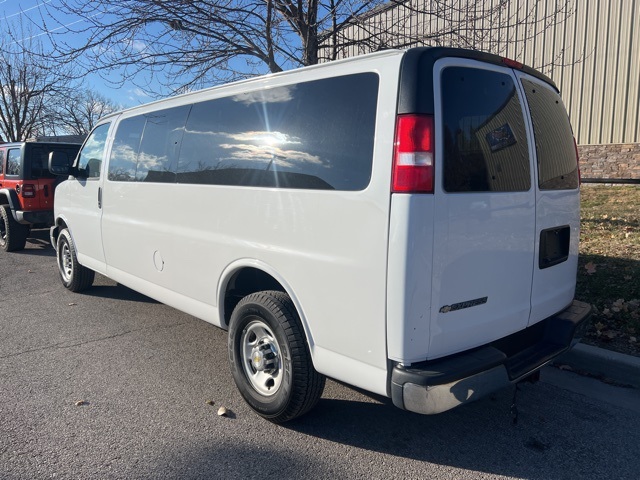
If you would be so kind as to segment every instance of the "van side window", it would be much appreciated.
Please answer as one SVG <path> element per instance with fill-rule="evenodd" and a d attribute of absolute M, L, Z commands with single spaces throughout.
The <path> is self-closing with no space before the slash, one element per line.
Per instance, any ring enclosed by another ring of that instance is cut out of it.
<path fill-rule="evenodd" d="M 194 105 L 188 121 L 178 171 L 178 182 L 316 189 L 361 190 L 368 185 L 371 174 L 378 89 L 378 76 L 372 72 L 319 80 L 241 94 L 228 98 L 217 99 Z"/>
<path fill-rule="evenodd" d="M 109 167 L 109 181 L 140 181 L 314 189 L 362 190 L 369 184 L 372 168 L 379 76 L 373 73 L 363 73 L 296 84 L 289 86 L 258 90 L 230 97 L 209 100 L 191 105 L 162 110 L 122 120 L 115 135 Z"/>
<path fill-rule="evenodd" d="M 444 140 L 444 189 L 448 192 L 479 192 L 486 191 L 501 192 L 528 191 L 531 186 L 531 177 L 526 130 L 521 103 L 512 77 L 506 74 L 487 70 L 459 67 L 450 67 L 443 70 L 441 79 Z"/>
<path fill-rule="evenodd" d="M 108 179 L 114 181 L 135 181 L 138 153 L 146 120 L 145 116 L 142 115 L 121 120 L 114 138 L 109 165 Z"/>
<path fill-rule="evenodd" d="M 87 178 L 100 178 L 100 171 L 103 159 L 106 142 L 110 124 L 106 123 L 95 128 L 86 141 L 79 155 L 78 163 L 77 167 L 79 171 L 84 173 Z"/>
<path fill-rule="evenodd" d="M 371 175 L 378 86 L 378 75 L 371 73 L 365 73 L 306 82 L 267 90 L 261 90 L 196 104 L 188 121 L 178 174 L 178 182 L 316 189 L 361 190 L 367 186 Z"/>
<path fill-rule="evenodd" d="M 575 189 L 579 187 L 578 165 L 571 126 L 564 106 L 558 94 L 542 85 L 523 79 L 522 82 L 529 107 L 533 124 L 538 165 L 539 185 L 541 190 Z"/>
<path fill-rule="evenodd" d="M 187 105 L 179 107 L 167 109 L 145 114 L 146 121 L 142 135 L 137 161 L 136 176 L 137 181 L 169 182 L 174 184 L 176 166 L 184 132 L 184 128 L 191 106 Z"/>
<path fill-rule="evenodd" d="M 21 159 L 21 153 L 20 149 L 9 149 L 7 159 L 6 175 L 20 175 Z"/>

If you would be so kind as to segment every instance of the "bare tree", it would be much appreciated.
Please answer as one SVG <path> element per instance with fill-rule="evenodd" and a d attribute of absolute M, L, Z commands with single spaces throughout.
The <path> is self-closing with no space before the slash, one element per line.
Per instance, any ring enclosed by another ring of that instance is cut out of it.
<path fill-rule="evenodd" d="M 565 20 L 571 12 L 570 0 L 557 0 L 549 6 L 549 0 L 392 0 L 388 1 L 324 0 L 61 0 L 41 5 L 43 19 L 47 16 L 51 37 L 62 59 L 82 64 L 86 70 L 107 72 L 116 69 L 123 73 L 122 81 L 134 79 L 140 72 L 160 77 L 173 91 L 199 86 L 336 59 L 351 54 L 388 48 L 430 44 L 463 46 L 498 52 L 507 41 L 526 40 L 540 31 Z M 51 25 L 50 18 L 61 12 L 64 19 L 77 18 L 74 22 Z M 74 39 L 87 38 L 81 44 L 72 44 L 67 41 L 71 32 Z M 532 15 L 539 8 L 545 15 Z"/>
<path fill-rule="evenodd" d="M 53 122 L 49 129 L 51 131 L 72 135 L 87 135 L 93 128 L 98 120 L 104 116 L 123 108 L 97 91 L 89 89 L 73 89 L 58 97 L 52 107 L 52 111 L 49 119 Z"/>
<path fill-rule="evenodd" d="M 67 90 L 69 85 L 68 68 L 56 65 L 46 57 L 41 43 L 28 36 L 24 43 L 20 43 L 3 35 L 0 41 L 0 135 L 4 141 L 22 141 L 45 132 L 51 111 L 48 107 L 49 99 Z"/>

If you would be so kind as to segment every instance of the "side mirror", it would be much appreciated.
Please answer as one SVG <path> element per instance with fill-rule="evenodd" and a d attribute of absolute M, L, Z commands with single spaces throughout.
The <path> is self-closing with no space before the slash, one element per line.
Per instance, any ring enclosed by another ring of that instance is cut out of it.
<path fill-rule="evenodd" d="M 48 164 L 48 168 L 51 173 L 55 175 L 73 175 L 73 170 L 71 166 L 71 161 L 68 155 L 64 152 L 56 151 L 52 151 L 49 155 Z"/>

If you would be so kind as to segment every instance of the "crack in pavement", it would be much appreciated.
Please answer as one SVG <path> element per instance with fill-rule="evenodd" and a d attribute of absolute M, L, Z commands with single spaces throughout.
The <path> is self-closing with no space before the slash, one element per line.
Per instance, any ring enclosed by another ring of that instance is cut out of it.
<path fill-rule="evenodd" d="M 51 345 L 40 347 L 0 356 L 0 359 L 5 359 L 19 356 L 30 353 L 53 349 L 63 349 L 76 347 L 99 342 L 116 338 L 130 334 L 147 330 L 153 327 L 145 327 L 147 328 L 134 329 L 99 338 L 82 341 L 71 344 L 67 344 L 67 342 L 61 342 Z M 155 327 L 157 330 L 175 328 L 186 324 L 188 322 L 183 322 L 165 326 Z"/>

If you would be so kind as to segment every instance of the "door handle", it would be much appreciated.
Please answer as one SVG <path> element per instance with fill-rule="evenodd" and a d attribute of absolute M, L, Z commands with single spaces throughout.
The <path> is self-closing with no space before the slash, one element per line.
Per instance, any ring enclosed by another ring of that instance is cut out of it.
<path fill-rule="evenodd" d="M 101 209 L 102 199 L 102 189 L 103 188 L 99 187 L 98 192 L 98 208 Z"/>

